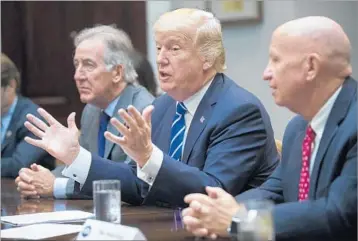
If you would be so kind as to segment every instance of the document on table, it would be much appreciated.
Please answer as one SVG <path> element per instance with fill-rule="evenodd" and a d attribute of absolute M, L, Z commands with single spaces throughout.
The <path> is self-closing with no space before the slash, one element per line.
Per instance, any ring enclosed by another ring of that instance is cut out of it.
<path fill-rule="evenodd" d="M 80 232 L 82 229 L 82 225 L 62 224 L 52 224 L 46 223 L 48 224 L 37 224 L 20 227 L 11 228 L 9 229 L 1 230 L 1 239 L 27 239 L 34 240 L 43 239 L 60 236 Z"/>
<path fill-rule="evenodd" d="M 94 214 L 87 212 L 75 210 L 66 210 L 68 211 L 47 212 L 31 214 L 27 214 L 10 216 L 5 216 L 1 217 L 1 222 L 8 223 L 19 226 L 26 225 L 41 223 L 56 223 L 75 222 L 79 222 L 84 221 L 89 218 L 94 218 Z"/>

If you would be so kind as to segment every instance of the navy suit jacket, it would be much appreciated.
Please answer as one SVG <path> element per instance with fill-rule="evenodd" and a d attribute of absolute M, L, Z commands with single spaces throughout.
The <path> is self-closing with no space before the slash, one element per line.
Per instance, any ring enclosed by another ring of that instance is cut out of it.
<path fill-rule="evenodd" d="M 352 240 L 357 240 L 357 108 L 356 81 L 351 78 L 347 78 L 340 93 L 335 102 L 327 121 L 315 160 L 310 182 L 309 201 L 298 203 L 298 189 L 302 158 L 302 143 L 308 123 L 300 116 L 295 117 L 288 125 L 284 135 L 283 144 L 282 161 L 272 175 L 261 187 L 246 192 L 236 197 L 239 202 L 248 199 L 270 199 L 279 204 L 274 207 L 273 214 L 276 236 L 276 241 L 290 241 L 301 240 L 305 241 Z"/>
<path fill-rule="evenodd" d="M 217 74 L 200 103 L 194 116 L 188 132 L 181 162 L 176 161 L 167 155 L 169 150 L 171 126 L 176 108 L 176 101 L 167 95 L 160 96 L 154 103 L 155 108 L 152 117 L 152 141 L 164 154 L 164 160 L 155 181 L 149 191 L 148 185 L 137 178 L 136 170 L 124 164 L 107 161 L 95 156 L 92 157 L 92 162 L 87 180 L 82 189 L 83 192 L 92 192 L 91 181 L 99 179 L 121 179 L 123 201 L 135 204 L 154 204 L 162 206 L 184 206 L 183 198 L 187 194 L 195 192 L 205 193 L 205 186 L 216 186 L 221 187 L 234 195 L 258 186 L 264 182 L 278 164 L 278 155 L 268 114 L 258 99 L 252 94 L 240 87 L 230 79 L 223 74 Z"/>
<path fill-rule="evenodd" d="M 24 137 L 28 136 L 33 138 L 37 138 L 23 125 L 26 120 L 26 114 L 30 113 L 40 118 L 37 110 L 39 107 L 27 98 L 18 95 L 18 101 L 7 131 L 3 144 L 1 146 L 1 177 L 10 177 L 14 178 L 18 176 L 19 170 L 24 167 L 29 167 L 33 163 L 40 164 L 52 170 L 54 167 L 54 159 L 45 151 L 32 145 L 31 145 L 24 141 Z"/>

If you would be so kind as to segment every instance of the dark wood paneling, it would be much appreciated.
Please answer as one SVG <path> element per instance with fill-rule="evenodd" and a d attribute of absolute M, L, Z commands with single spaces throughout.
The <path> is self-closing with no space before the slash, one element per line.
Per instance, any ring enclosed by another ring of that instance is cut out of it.
<path fill-rule="evenodd" d="M 23 78 L 22 93 L 37 102 L 51 113 L 63 123 L 70 112 L 74 111 L 78 112 L 77 123 L 84 105 L 80 102 L 78 93 L 73 80 L 74 71 L 72 62 L 72 58 L 74 50 L 71 35 L 74 31 L 78 31 L 86 27 L 91 27 L 95 24 L 114 24 L 128 33 L 132 39 L 134 45 L 139 51 L 146 53 L 146 27 L 145 1 L 90 1 L 86 2 L 52 1 L 40 1 L 36 2 L 1 2 L 2 51 L 11 57 L 21 70 Z"/>

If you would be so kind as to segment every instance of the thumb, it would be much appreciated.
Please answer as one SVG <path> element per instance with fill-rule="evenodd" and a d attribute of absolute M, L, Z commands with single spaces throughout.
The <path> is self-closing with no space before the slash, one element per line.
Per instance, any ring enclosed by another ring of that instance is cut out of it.
<path fill-rule="evenodd" d="M 73 112 L 68 116 L 67 121 L 68 127 L 69 129 L 78 131 L 78 129 L 75 122 L 75 117 L 76 113 L 74 112 Z"/>
<path fill-rule="evenodd" d="M 154 109 L 154 106 L 152 105 L 150 105 L 146 107 L 143 111 L 143 117 L 146 122 L 150 127 L 151 125 L 151 116 Z"/>
<path fill-rule="evenodd" d="M 216 187 L 211 187 L 207 186 L 206 189 L 206 191 L 211 198 L 216 199 L 221 197 L 227 194 L 223 189 Z"/>
<path fill-rule="evenodd" d="M 35 163 L 34 163 L 29 167 L 34 171 L 39 171 L 38 165 Z"/>

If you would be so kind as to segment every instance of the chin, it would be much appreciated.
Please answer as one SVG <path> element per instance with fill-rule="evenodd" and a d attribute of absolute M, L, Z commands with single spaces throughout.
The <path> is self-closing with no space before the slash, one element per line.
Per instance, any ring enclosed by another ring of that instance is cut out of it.
<path fill-rule="evenodd" d="M 80 97 L 80 101 L 85 104 L 90 103 L 92 99 L 88 96 L 83 96 L 81 95 Z"/>

